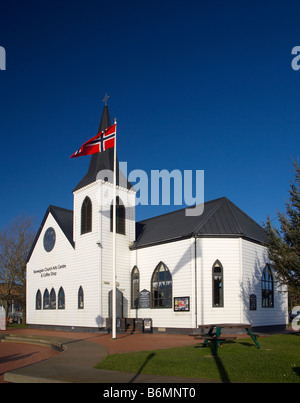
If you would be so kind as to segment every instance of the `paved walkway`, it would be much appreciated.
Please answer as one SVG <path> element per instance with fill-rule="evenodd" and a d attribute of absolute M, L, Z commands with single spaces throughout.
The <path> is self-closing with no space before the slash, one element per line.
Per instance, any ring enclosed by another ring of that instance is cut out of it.
<path fill-rule="evenodd" d="M 29 365 L 14 370 L 9 372 L 4 371 L 4 378 L 5 382 L 26 383 L 140 383 L 200 383 L 213 381 L 194 378 L 189 378 L 151 375 L 94 369 L 93 367 L 109 354 L 146 350 L 154 350 L 195 344 L 195 340 L 189 336 L 180 335 L 143 334 L 117 335 L 117 340 L 112 340 L 111 334 L 102 334 L 59 332 L 45 330 L 25 329 L 12 330 L 5 333 L 27 338 L 29 344 L 31 338 L 39 338 L 62 348 L 63 351 L 44 361 L 33 364 L 30 362 L 26 363 L 26 356 L 21 365 Z M 1 342 L 1 349 L 9 344 Z"/>
<path fill-rule="evenodd" d="M 9 371 L 12 371 L 19 368 L 37 363 L 38 362 L 51 358 L 55 356 L 60 353 L 47 347 L 32 345 L 28 344 L 6 343 L 0 343 L 0 384 L 4 383 L 4 374 Z"/>

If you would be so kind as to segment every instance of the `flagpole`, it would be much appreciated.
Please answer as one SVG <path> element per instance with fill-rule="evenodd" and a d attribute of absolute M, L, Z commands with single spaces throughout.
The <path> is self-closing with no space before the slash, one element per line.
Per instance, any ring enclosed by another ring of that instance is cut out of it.
<path fill-rule="evenodd" d="M 117 126 L 117 120 L 115 117 L 114 123 L 116 124 L 115 131 L 114 154 L 113 178 L 113 260 L 113 274 L 112 303 L 112 339 L 116 339 L 116 160 Z"/>

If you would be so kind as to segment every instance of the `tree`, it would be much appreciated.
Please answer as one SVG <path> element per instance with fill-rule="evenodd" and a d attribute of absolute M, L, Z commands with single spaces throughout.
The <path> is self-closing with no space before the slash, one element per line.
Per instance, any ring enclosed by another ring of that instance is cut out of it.
<path fill-rule="evenodd" d="M 0 292 L 0 300 L 7 311 L 9 301 L 14 300 L 18 300 L 22 307 L 23 313 L 23 323 L 26 323 L 26 259 L 34 239 L 35 233 L 34 223 L 35 219 L 32 217 L 19 216 L 10 224 L 2 230 L 0 232 L 0 281 L 1 285 Z"/>
<path fill-rule="evenodd" d="M 300 302 L 300 166 L 293 160 L 295 171 L 295 181 L 290 183 L 289 196 L 289 201 L 285 202 L 286 210 L 286 214 L 277 211 L 277 216 L 279 223 L 279 228 L 274 227 L 269 216 L 264 226 L 268 237 L 268 256 L 270 260 L 270 266 L 273 269 L 280 284 L 284 284 L 288 286 L 290 294 L 297 303 Z"/>

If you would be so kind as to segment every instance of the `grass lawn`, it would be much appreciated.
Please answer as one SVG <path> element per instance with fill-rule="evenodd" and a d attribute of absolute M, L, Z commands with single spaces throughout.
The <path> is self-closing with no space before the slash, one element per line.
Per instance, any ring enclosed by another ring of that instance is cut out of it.
<path fill-rule="evenodd" d="M 10 329 L 21 329 L 28 328 L 28 325 L 26 324 L 8 324 L 7 327 L 8 331 Z"/>
<path fill-rule="evenodd" d="M 210 347 L 203 348 L 199 345 L 160 350 L 110 355 L 98 364 L 96 368 L 138 373 L 167 375 L 219 380 L 226 382 L 249 382 L 280 383 L 285 382 L 300 383 L 300 334 L 275 335 L 258 339 L 263 349 L 259 350 L 250 339 L 238 339 L 233 342 L 224 343 L 223 347 L 218 349 L 218 355 L 213 358 Z"/>

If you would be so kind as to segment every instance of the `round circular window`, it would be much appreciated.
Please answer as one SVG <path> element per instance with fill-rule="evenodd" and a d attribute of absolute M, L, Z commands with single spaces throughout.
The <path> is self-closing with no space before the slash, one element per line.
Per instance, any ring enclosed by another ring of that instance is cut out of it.
<path fill-rule="evenodd" d="M 48 252 L 49 252 L 53 249 L 55 244 L 56 238 L 55 230 L 51 227 L 46 230 L 43 241 L 44 247 L 44 249 Z"/>

